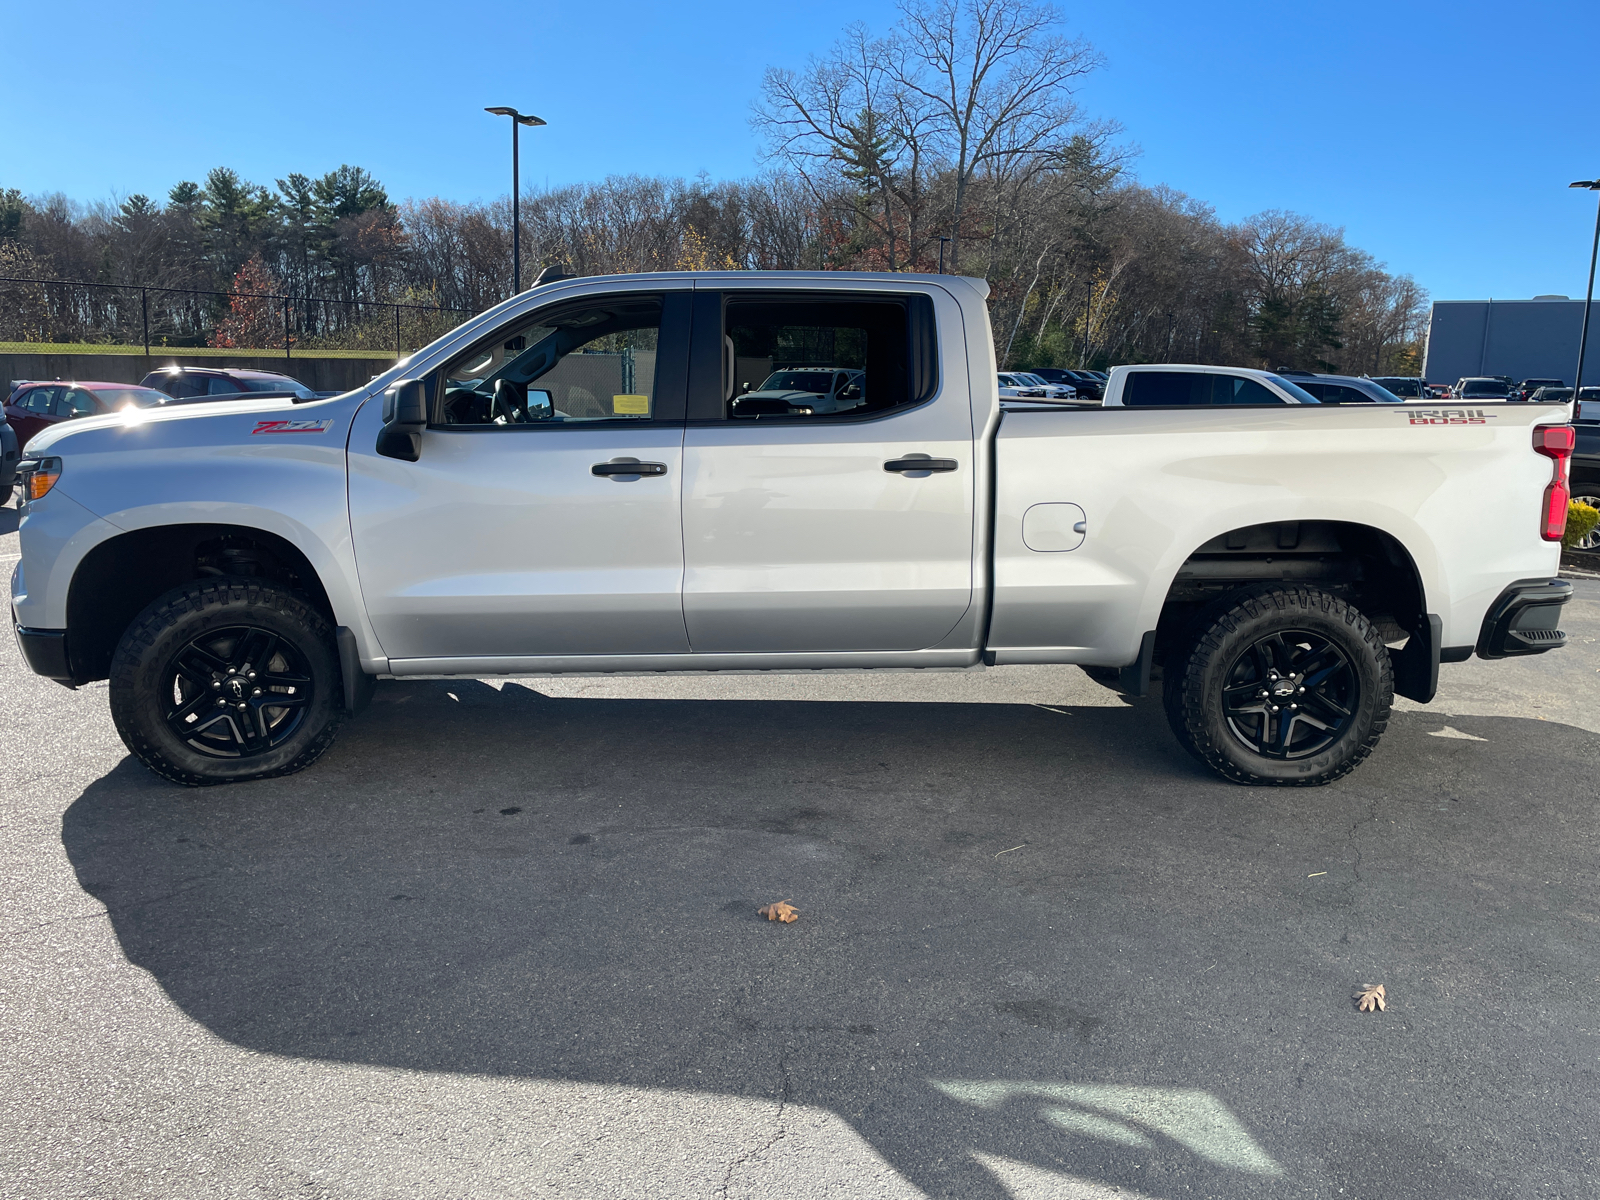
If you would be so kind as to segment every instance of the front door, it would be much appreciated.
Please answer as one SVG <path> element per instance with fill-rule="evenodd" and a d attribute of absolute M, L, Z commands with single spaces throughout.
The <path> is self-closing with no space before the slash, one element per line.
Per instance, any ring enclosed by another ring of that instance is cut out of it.
<path fill-rule="evenodd" d="M 966 377 L 941 378 L 934 304 L 928 295 L 733 292 L 696 294 L 694 367 L 684 452 L 685 620 L 695 653 L 788 653 L 912 651 L 935 646 L 954 630 L 972 603 L 974 515 L 973 433 Z M 770 362 L 785 384 L 741 405 L 736 365 L 740 360 Z M 840 373 L 853 383 L 834 403 Z"/>
<path fill-rule="evenodd" d="M 412 463 L 376 455 L 374 429 L 358 424 L 350 445 L 350 504 L 354 546 L 366 608 L 384 652 L 391 660 L 542 656 L 684 653 L 689 649 L 682 614 L 682 411 L 687 351 L 688 293 L 620 291 L 542 309 L 509 323 L 428 378 L 432 421 L 422 436 L 420 461 Z"/>

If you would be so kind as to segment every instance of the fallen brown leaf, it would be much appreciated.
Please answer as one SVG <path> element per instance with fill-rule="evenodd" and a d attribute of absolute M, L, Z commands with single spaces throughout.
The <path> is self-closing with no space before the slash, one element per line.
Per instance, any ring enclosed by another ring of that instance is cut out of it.
<path fill-rule="evenodd" d="M 1359 991 L 1356 997 L 1358 1010 L 1362 1012 L 1384 1011 L 1386 1007 L 1385 1001 L 1386 995 L 1384 985 L 1367 985 Z"/>
<path fill-rule="evenodd" d="M 758 910 L 759 915 L 765 916 L 769 921 L 777 921 L 785 923 L 792 923 L 798 920 L 798 910 L 793 907 L 791 899 L 786 901 L 775 902 Z"/>

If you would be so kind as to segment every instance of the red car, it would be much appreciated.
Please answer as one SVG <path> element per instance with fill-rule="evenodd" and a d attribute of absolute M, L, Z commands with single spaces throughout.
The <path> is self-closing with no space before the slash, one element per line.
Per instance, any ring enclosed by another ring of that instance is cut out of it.
<path fill-rule="evenodd" d="M 35 434 L 62 420 L 113 412 L 130 407 L 144 408 L 158 406 L 170 398 L 150 388 L 121 383 L 85 381 L 21 381 L 4 404 L 5 415 L 24 448 Z"/>

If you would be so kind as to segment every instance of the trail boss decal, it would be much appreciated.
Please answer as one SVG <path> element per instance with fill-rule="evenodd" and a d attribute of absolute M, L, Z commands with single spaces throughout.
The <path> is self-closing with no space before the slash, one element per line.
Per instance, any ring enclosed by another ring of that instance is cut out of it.
<path fill-rule="evenodd" d="M 1405 409 L 1404 413 L 1408 418 L 1408 423 L 1413 426 L 1477 424 L 1484 424 L 1490 419 L 1495 419 L 1498 414 L 1486 414 L 1482 409 Z"/>
<path fill-rule="evenodd" d="M 330 418 L 318 420 L 276 420 L 260 421 L 252 431 L 252 435 L 295 434 L 319 434 L 328 432 L 334 421 Z"/>

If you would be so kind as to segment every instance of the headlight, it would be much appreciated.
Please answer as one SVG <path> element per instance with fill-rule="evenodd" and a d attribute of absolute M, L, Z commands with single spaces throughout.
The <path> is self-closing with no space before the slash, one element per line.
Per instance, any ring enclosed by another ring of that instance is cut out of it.
<path fill-rule="evenodd" d="M 35 501 L 44 497 L 58 481 L 62 470 L 62 461 L 60 457 L 28 457 L 19 462 L 17 470 L 25 501 Z"/>

